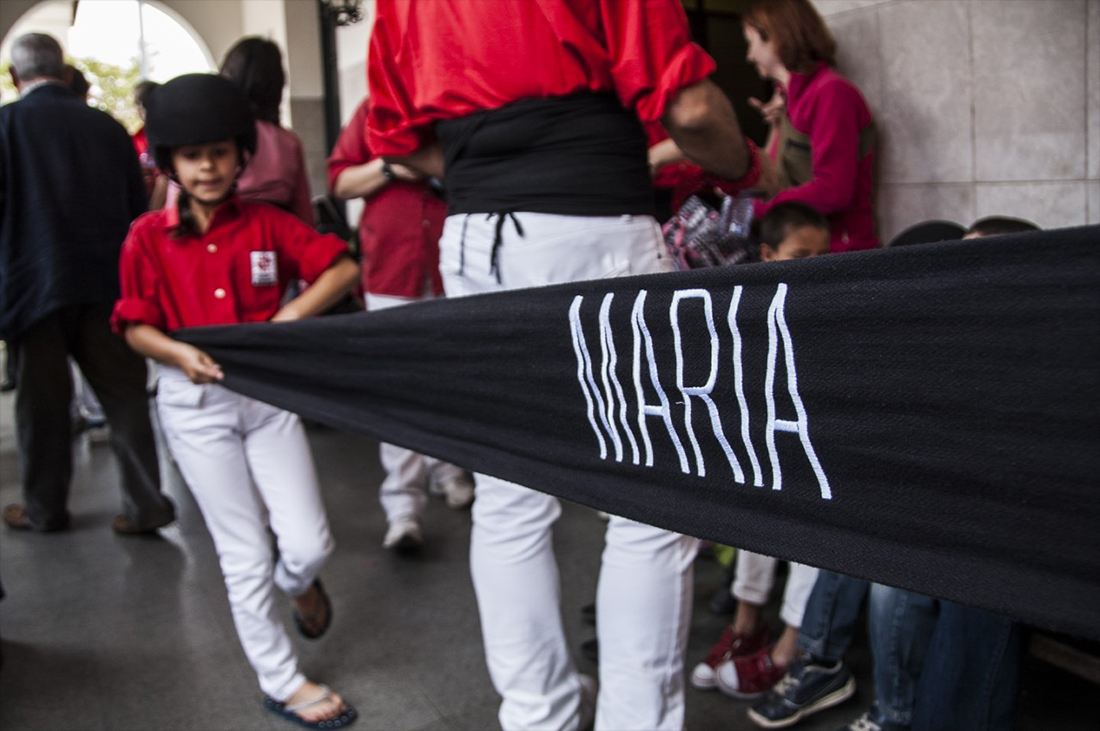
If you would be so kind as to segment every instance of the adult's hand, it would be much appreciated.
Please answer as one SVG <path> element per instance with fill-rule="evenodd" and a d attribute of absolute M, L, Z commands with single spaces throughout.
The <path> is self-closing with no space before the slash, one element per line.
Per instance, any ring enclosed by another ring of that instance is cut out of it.
<path fill-rule="evenodd" d="M 772 97 L 766 102 L 756 98 L 749 98 L 748 102 L 752 107 L 760 112 L 765 122 L 770 126 L 775 126 L 779 125 L 786 111 L 785 106 L 785 99 L 778 87 L 774 92 Z"/>

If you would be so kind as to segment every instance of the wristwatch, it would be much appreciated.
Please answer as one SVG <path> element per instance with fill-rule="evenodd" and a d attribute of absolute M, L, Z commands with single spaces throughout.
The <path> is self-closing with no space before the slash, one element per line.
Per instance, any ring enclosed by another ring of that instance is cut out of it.
<path fill-rule="evenodd" d="M 381 170 L 383 177 L 388 181 L 393 181 L 396 177 L 395 173 L 387 162 L 383 162 Z"/>

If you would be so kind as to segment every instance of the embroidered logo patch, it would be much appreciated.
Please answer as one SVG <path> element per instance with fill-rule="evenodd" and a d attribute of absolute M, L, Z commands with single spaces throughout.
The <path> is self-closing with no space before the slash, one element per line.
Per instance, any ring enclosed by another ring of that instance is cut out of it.
<path fill-rule="evenodd" d="M 254 286 L 265 286 L 278 284 L 277 272 L 276 251 L 254 251 L 250 253 L 251 263 L 251 281 Z"/>

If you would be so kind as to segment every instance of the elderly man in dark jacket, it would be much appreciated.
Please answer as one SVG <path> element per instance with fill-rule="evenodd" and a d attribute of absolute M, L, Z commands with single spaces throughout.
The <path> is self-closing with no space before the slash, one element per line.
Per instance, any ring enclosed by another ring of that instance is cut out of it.
<path fill-rule="evenodd" d="M 59 43 L 47 34 L 27 34 L 13 43 L 11 71 L 21 99 L 0 109 L 0 338 L 13 347 L 18 385 L 15 407 L 24 504 L 5 507 L 2 520 L 11 528 L 53 532 L 69 526 L 67 503 L 72 467 L 69 407 L 73 391 L 67 357 L 75 359 L 104 407 L 110 428 L 112 448 L 119 462 L 123 495 L 123 511 L 112 524 L 118 533 L 148 533 L 174 520 L 174 505 L 162 494 L 147 394 L 145 362 L 110 331 L 109 313 L 119 293 L 118 254 L 131 221 L 145 210 L 145 194 L 137 158 L 125 129 L 107 114 L 91 108 L 64 85 L 65 67 Z"/>

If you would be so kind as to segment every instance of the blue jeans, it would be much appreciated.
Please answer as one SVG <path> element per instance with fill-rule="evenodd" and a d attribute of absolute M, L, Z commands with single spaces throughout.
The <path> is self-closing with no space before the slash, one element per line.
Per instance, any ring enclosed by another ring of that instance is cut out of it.
<path fill-rule="evenodd" d="M 965 728 L 969 731 L 1009 731 L 1013 727 L 1022 644 L 1022 632 L 1019 625 L 1004 617 L 941 600 L 939 613 L 918 687 L 917 702 L 913 712 L 911 731 L 946 731 Z"/>
<path fill-rule="evenodd" d="M 830 663 L 842 660 L 851 643 L 864 601 L 870 592 L 869 631 L 874 662 L 874 676 L 877 694 L 875 714 L 877 720 L 902 725 L 910 723 L 917 683 L 936 617 L 935 600 L 916 593 L 876 584 L 872 586 L 866 581 L 828 571 L 821 571 L 808 601 L 798 642 L 799 649 L 822 661 Z"/>
<path fill-rule="evenodd" d="M 936 624 L 937 608 L 935 599 L 921 594 L 880 584 L 873 584 L 870 593 L 869 618 L 869 635 L 873 659 L 873 672 L 876 694 L 875 721 L 885 721 L 902 726 L 910 726 L 918 681 L 922 675 L 929 642 Z"/>
<path fill-rule="evenodd" d="M 832 663 L 841 660 L 850 645 L 869 586 L 865 581 L 834 572 L 821 570 L 807 602 L 798 642 L 799 649 L 817 659 Z"/>

